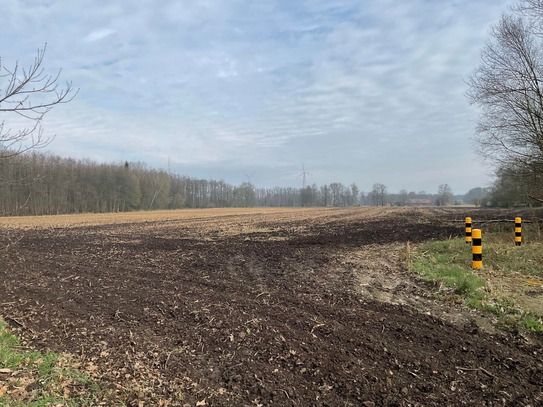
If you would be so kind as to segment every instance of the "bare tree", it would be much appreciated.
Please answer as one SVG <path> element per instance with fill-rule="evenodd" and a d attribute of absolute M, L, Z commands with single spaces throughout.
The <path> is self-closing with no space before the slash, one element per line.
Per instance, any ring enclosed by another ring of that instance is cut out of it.
<path fill-rule="evenodd" d="M 543 35 L 543 20 L 540 18 L 543 14 L 543 0 L 525 0 L 521 1 L 513 7 L 513 10 L 524 16 L 528 17 L 534 22 L 533 26 L 535 34 L 539 36 Z"/>
<path fill-rule="evenodd" d="M 371 192 L 370 191 L 371 200 L 374 206 L 384 206 L 386 202 L 387 192 L 387 187 L 383 184 L 379 183 L 375 183 Z"/>
<path fill-rule="evenodd" d="M 51 141 L 52 137 L 44 137 L 41 123 L 44 117 L 54 106 L 71 101 L 79 91 L 74 89 L 71 82 L 66 82 L 63 88 L 58 86 L 61 70 L 53 75 L 46 74 L 43 67 L 44 58 L 47 44 L 42 49 L 38 49 L 34 62 L 26 68 L 20 66 L 18 61 L 10 67 L 5 65 L 0 58 L 0 113 L 22 117 L 27 124 L 15 130 L 6 125 L 5 119 L 0 122 L 0 158 L 9 158 L 35 148 L 43 147 Z"/>
<path fill-rule="evenodd" d="M 480 154 L 494 163 L 497 169 L 506 168 L 528 176 L 543 173 L 543 33 L 541 29 L 543 20 L 543 0 L 524 0 L 509 14 L 503 15 L 500 21 L 492 27 L 490 33 L 491 39 L 482 50 L 481 63 L 468 80 L 469 89 L 467 95 L 471 103 L 481 108 L 481 114 L 476 128 L 477 146 Z M 534 185 L 534 189 L 540 189 L 541 185 Z"/>
<path fill-rule="evenodd" d="M 453 194 L 451 187 L 447 184 L 441 184 L 438 188 L 438 196 L 436 204 L 439 206 L 444 206 L 449 205 L 452 201 L 454 195 Z"/>
<path fill-rule="evenodd" d="M 320 193 L 322 201 L 322 206 L 326 207 L 327 206 L 330 204 L 330 189 L 328 185 L 324 185 L 320 187 Z"/>
<path fill-rule="evenodd" d="M 398 198 L 398 204 L 402 206 L 406 205 L 409 199 L 409 196 L 407 190 L 403 189 L 399 191 Z"/>
<path fill-rule="evenodd" d="M 351 198 L 352 200 L 350 204 L 352 205 L 350 206 L 355 206 L 359 205 L 359 194 L 360 192 L 358 187 L 354 182 L 350 185 L 351 191 Z"/>
<path fill-rule="evenodd" d="M 488 200 L 489 192 L 490 192 L 488 188 L 478 187 L 470 189 L 465 195 L 464 198 L 464 202 L 473 204 L 478 207 L 484 205 L 485 200 Z"/>
<path fill-rule="evenodd" d="M 334 182 L 329 185 L 329 188 L 331 192 L 332 198 L 332 205 L 335 206 L 339 206 L 341 202 L 341 196 L 343 191 L 345 187 L 342 183 Z"/>

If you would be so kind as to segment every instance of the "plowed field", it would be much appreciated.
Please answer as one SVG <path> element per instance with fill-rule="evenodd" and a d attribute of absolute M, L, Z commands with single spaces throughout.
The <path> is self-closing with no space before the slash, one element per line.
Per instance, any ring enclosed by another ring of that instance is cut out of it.
<path fill-rule="evenodd" d="M 462 224 L 450 221 L 466 216 L 462 211 L 430 209 L 358 209 L 208 210 L 116 215 L 0 219 L 0 312 L 29 346 L 76 354 L 82 366 L 103 382 L 103 404 L 246 406 L 441 406 L 445 405 L 534 406 L 543 404 L 543 347 L 505 334 L 487 332 L 475 324 L 476 315 L 457 306 L 434 299 L 433 289 L 405 270 L 402 255 L 406 243 L 463 235 Z"/>

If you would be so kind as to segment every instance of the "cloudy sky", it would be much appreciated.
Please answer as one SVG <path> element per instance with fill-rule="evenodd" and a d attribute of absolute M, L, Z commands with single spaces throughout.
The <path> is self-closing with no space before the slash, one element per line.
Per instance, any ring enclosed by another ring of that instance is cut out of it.
<path fill-rule="evenodd" d="M 64 157 L 87 158 L 100 162 L 142 161 L 155 168 L 165 168 L 193 177 L 223 179 L 235 185 L 250 179 L 257 186 L 301 186 L 302 163 L 308 173 L 307 183 L 354 182 L 366 192 L 377 182 L 385 184 L 391 192 L 406 190 L 436 192 L 439 184 L 448 183 L 456 194 L 491 183 L 491 171 L 473 152 L 472 136 L 478 111 L 467 102 L 465 80 L 479 62 L 481 48 L 488 39 L 488 29 L 512 3 L 504 0 L 125 0 L 1 0 L 0 53 L 3 65 L 10 67 L 18 60 L 22 66 L 31 64 L 38 49 L 48 42 L 44 68 L 53 74 L 62 67 L 62 78 L 81 90 L 75 100 L 52 111 L 43 124 L 46 135 L 57 135 L 47 150 Z"/>

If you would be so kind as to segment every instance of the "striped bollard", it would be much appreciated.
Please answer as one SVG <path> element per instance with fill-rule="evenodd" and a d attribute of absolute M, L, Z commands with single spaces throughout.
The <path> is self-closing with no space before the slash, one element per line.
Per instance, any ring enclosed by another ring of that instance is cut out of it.
<path fill-rule="evenodd" d="M 472 266 L 473 269 L 478 269 L 482 268 L 482 231 L 479 229 L 472 229 L 472 253 L 473 257 Z"/>
<path fill-rule="evenodd" d="M 515 245 L 517 246 L 521 246 L 522 238 L 522 221 L 520 217 L 516 217 L 515 220 Z"/>
<path fill-rule="evenodd" d="M 472 221 L 471 217 L 466 217 L 465 222 L 466 223 L 465 230 L 465 239 L 466 243 L 471 243 L 472 241 Z"/>

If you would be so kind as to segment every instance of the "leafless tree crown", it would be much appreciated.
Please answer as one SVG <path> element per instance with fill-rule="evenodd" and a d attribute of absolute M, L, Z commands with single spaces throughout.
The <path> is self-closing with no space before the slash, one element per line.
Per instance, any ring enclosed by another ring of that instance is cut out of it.
<path fill-rule="evenodd" d="M 518 11 L 514 14 L 505 14 L 490 32 L 491 39 L 481 52 L 481 63 L 468 80 L 469 89 L 467 95 L 470 101 L 481 108 L 481 115 L 476 128 L 477 139 L 479 151 L 486 157 L 496 162 L 500 166 L 522 166 L 526 168 L 540 169 L 543 164 L 543 41 L 534 28 L 536 19 Z M 523 9 L 524 13 L 535 13 L 535 9 Z M 538 0 L 530 3 L 540 3 Z"/>
<path fill-rule="evenodd" d="M 42 119 L 54 106 L 71 101 L 78 94 L 78 89 L 74 89 L 71 82 L 65 82 L 64 86 L 59 86 L 61 69 L 55 75 L 46 74 L 43 65 L 46 48 L 47 43 L 43 48 L 38 50 L 33 62 L 27 67 L 21 67 L 18 61 L 11 66 L 5 65 L 0 57 L 0 114 L 16 115 L 22 118 L 25 124 L 21 128 L 13 129 L 6 125 L 5 120 L 0 121 L 0 158 L 8 158 L 32 149 L 42 147 L 48 144 L 54 138 L 50 136 L 45 137 L 41 125 Z"/>

